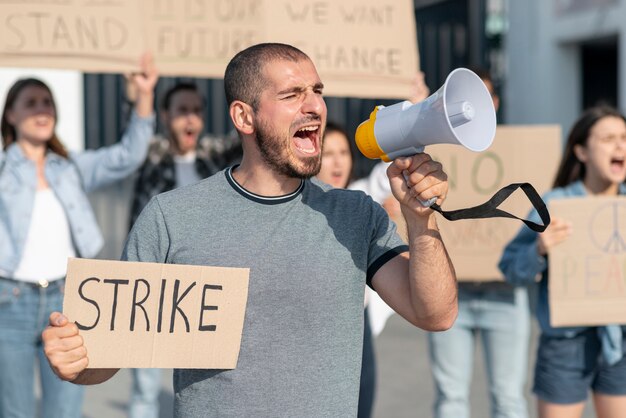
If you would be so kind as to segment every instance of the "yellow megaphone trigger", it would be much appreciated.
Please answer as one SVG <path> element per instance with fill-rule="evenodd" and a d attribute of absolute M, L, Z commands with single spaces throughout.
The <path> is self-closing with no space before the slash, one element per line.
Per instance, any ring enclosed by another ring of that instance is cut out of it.
<path fill-rule="evenodd" d="M 387 162 L 391 161 L 390 160 L 384 151 L 379 146 L 375 136 L 374 128 L 376 120 L 376 115 L 379 109 L 377 106 L 371 113 L 369 119 L 361 123 L 356 130 L 355 139 L 359 151 L 368 158 L 373 159 L 381 159 Z"/>

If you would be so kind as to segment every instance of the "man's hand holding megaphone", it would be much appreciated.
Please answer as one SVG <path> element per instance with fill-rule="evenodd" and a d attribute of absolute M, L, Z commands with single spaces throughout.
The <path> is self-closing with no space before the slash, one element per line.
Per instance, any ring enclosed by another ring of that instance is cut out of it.
<path fill-rule="evenodd" d="M 426 216 L 432 214 L 432 209 L 423 205 L 420 201 L 429 201 L 434 198 L 437 205 L 441 205 L 447 195 L 448 189 L 448 178 L 441 164 L 433 160 L 428 153 L 420 153 L 412 156 L 396 158 L 387 169 L 391 190 L 395 198 L 400 202 L 403 214 L 407 218 L 411 212 L 421 216 Z"/>

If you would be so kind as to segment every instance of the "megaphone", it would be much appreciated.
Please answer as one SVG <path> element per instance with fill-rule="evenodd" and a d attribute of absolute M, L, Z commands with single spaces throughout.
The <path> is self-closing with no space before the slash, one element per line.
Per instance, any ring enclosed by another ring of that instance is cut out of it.
<path fill-rule="evenodd" d="M 379 106 L 372 112 L 369 119 L 361 123 L 357 129 L 355 137 L 357 146 L 363 155 L 371 159 L 381 159 L 388 162 L 399 157 L 411 156 L 424 151 L 425 146 L 438 143 L 446 143 L 459 144 L 473 151 L 482 151 L 488 148 L 493 141 L 496 129 L 496 116 L 492 98 L 483 81 L 473 72 L 465 68 L 457 68 L 449 74 L 443 86 L 436 92 L 423 101 L 415 104 L 405 101 L 387 107 Z"/>

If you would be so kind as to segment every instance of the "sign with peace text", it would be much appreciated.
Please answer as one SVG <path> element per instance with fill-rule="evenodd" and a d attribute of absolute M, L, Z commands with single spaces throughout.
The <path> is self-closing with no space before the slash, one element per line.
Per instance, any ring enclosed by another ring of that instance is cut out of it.
<path fill-rule="evenodd" d="M 278 42 L 291 44 L 300 48 L 310 56 L 317 67 L 327 95 L 382 98 L 407 98 L 412 81 L 419 68 L 413 2 L 409 0 L 345 0 L 338 2 L 327 0 L 11 0 L 0 2 L 0 65 L 75 69 L 92 72 L 121 72 L 137 70 L 140 53 L 145 50 L 152 51 L 161 75 L 222 78 L 228 61 L 240 50 L 259 42 Z"/>
<path fill-rule="evenodd" d="M 549 254 L 549 297 L 551 326 L 588 326 L 612 324 L 626 324 L 626 197 L 592 197 L 552 200 L 549 205 L 550 212 L 553 219 L 559 218 L 571 222 L 573 227 L 572 234 L 566 240 L 550 249 Z"/>
<path fill-rule="evenodd" d="M 434 159 L 442 163 L 444 171 L 448 174 L 449 188 L 448 195 L 443 205 L 444 211 L 471 207 L 484 203 L 499 189 L 511 183 L 528 182 L 541 194 L 550 189 L 561 156 L 561 128 L 555 125 L 535 125 L 531 126 L 498 126 L 493 144 L 485 151 L 478 153 L 472 152 L 459 145 L 441 144 L 429 146 L 426 150 Z M 505 279 L 497 267 L 504 248 L 524 225 L 517 220 L 498 218 L 463 220 L 451 222 L 440 217 L 438 225 L 455 268 L 458 281 L 500 281 Z M 499 207 L 521 218 L 526 218 L 532 206 L 522 191 L 517 191 Z"/>
<path fill-rule="evenodd" d="M 78 326 L 88 354 L 90 368 L 184 368 L 235 369 L 239 353 L 248 291 L 249 269 L 78 259 L 69 259 L 63 311 L 66 316 Z"/>

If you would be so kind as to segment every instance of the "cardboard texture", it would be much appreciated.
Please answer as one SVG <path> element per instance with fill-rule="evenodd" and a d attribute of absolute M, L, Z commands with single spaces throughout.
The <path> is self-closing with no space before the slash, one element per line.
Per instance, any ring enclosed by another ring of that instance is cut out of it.
<path fill-rule="evenodd" d="M 67 0 L 55 2 L 44 0 L 17 0 L 0 4 L 0 18 L 5 25 L 0 25 L 0 65 L 63 68 L 97 72 L 119 72 L 137 69 L 140 53 L 146 49 L 152 51 L 161 75 L 222 78 L 228 61 L 239 51 L 253 44 L 270 41 L 288 43 L 301 48 L 311 56 L 325 84 L 325 94 L 335 96 L 386 98 L 407 98 L 413 78 L 419 69 L 413 2 L 409 0 L 344 0 L 340 2 L 313 0 L 120 0 L 113 1 Z"/>
<path fill-rule="evenodd" d="M 612 324 L 626 324 L 626 197 L 591 197 L 554 200 L 550 202 L 549 209 L 552 217 L 564 219 L 573 223 L 573 232 L 569 238 L 549 251 L 549 296 L 551 326 L 588 326 Z"/>
<path fill-rule="evenodd" d="M 532 126 L 498 126 L 493 144 L 485 152 L 475 153 L 459 145 L 441 144 L 429 146 L 426 150 L 434 159 L 440 162 L 448 175 L 449 189 L 447 198 L 443 205 L 444 211 L 471 207 L 484 203 L 499 189 L 511 183 L 529 182 L 541 195 L 550 189 L 561 155 L 561 128 L 556 125 L 536 125 Z M 438 226 L 456 270 L 458 281 L 501 281 L 505 279 L 497 266 L 504 248 L 524 224 L 513 219 L 495 218 L 449 222 L 439 215 Z M 522 191 L 518 189 L 500 208 L 525 219 L 532 206 Z"/>
<path fill-rule="evenodd" d="M 138 68 L 140 56 L 144 49 L 141 21 L 140 2 L 133 0 L 100 1 L 88 0 L 66 0 L 60 1 L 38 0 L 16 0 L 0 3 L 0 66 L 57 68 L 78 70 L 90 72 L 128 72 Z"/>
<path fill-rule="evenodd" d="M 271 2 L 267 1 L 267 39 L 272 41 L 287 42 L 299 47 L 311 57 L 325 85 L 325 94 L 340 96 L 407 99 L 411 84 L 419 68 L 417 40 L 413 2 L 404 0 L 372 0 L 310 1 L 276 0 Z"/>
<path fill-rule="evenodd" d="M 63 313 L 78 325 L 87 349 L 90 368 L 183 368 L 232 369 L 236 367 L 240 347 L 248 290 L 249 269 L 78 259 L 69 259 Z"/>

